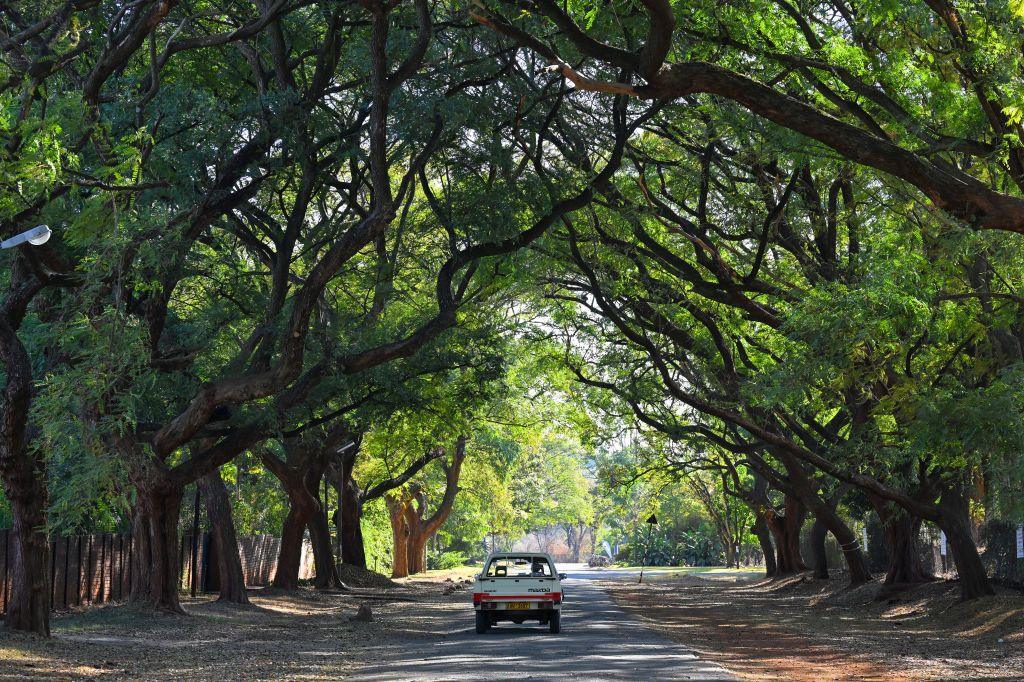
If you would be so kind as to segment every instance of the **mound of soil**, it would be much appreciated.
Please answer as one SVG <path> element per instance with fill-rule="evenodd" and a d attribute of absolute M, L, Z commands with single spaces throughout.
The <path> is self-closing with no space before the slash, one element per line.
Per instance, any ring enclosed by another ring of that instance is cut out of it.
<path fill-rule="evenodd" d="M 403 587 L 384 575 L 367 569 L 348 564 L 338 564 L 338 574 L 342 582 L 350 587 L 387 589 Z"/>
<path fill-rule="evenodd" d="M 683 586 L 706 586 L 709 582 L 700 576 L 689 574 L 677 574 L 671 574 L 671 578 L 669 578 L 673 584 Z"/>

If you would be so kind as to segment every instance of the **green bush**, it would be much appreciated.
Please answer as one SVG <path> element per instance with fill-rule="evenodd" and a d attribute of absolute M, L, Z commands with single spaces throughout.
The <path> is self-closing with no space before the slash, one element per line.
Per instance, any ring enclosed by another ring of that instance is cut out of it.
<path fill-rule="evenodd" d="M 431 568 L 446 570 L 457 568 L 463 566 L 467 563 L 468 558 L 465 553 L 458 551 L 447 551 L 436 555 L 431 563 L 435 564 Z"/>

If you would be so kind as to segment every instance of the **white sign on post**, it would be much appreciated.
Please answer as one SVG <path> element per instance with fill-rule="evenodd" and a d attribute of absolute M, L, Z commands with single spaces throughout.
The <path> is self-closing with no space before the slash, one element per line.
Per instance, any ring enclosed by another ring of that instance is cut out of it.
<path fill-rule="evenodd" d="M 862 548 L 866 553 L 868 546 L 868 533 L 865 525 L 862 529 Z"/>
<path fill-rule="evenodd" d="M 947 541 L 946 537 L 944 533 L 940 531 L 940 555 L 944 557 L 947 555 Z"/>
<path fill-rule="evenodd" d="M 1020 559 L 1024 559 L 1024 523 L 1017 526 L 1016 541 L 1016 558 Z"/>

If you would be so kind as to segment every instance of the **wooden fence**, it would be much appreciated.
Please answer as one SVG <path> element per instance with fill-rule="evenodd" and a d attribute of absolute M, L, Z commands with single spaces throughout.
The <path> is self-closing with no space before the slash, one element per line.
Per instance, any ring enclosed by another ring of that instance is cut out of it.
<path fill-rule="evenodd" d="M 74 607 L 123 600 L 130 592 L 133 550 L 131 534 L 98 534 L 66 537 L 52 536 L 50 563 L 48 574 L 53 610 L 64 610 Z M 198 592 L 213 591 L 219 588 L 217 561 L 209 533 L 203 533 L 194 547 L 191 534 L 183 535 L 179 544 L 179 564 L 180 590 Z M 270 535 L 239 537 L 239 549 L 246 585 L 252 587 L 269 585 L 275 575 L 280 539 Z M 11 588 L 14 539 L 8 530 L 0 530 L 0 615 L 5 611 Z M 312 552 L 307 541 L 304 545 L 299 578 L 307 579 L 313 576 Z M 193 551 L 196 556 L 193 571 Z"/>
<path fill-rule="evenodd" d="M 71 606 L 101 603 L 122 598 L 128 594 L 131 577 L 131 539 L 129 535 L 111 534 L 51 538 L 51 552 L 48 576 L 52 602 L 54 609 L 65 609 Z M 11 576 L 13 565 L 14 540 L 9 530 L 0 530 L 0 612 L 5 611 L 11 588 Z"/>

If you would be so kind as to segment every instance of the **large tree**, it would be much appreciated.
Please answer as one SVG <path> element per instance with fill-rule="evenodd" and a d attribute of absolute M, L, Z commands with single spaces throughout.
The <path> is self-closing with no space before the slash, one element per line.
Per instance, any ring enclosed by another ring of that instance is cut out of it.
<path fill-rule="evenodd" d="M 516 11 L 521 2 L 485 2 L 473 16 L 478 22 L 549 61 L 550 68 L 582 90 L 687 104 L 704 94 L 732 101 L 759 117 L 820 143 L 848 160 L 883 172 L 916 187 L 937 207 L 975 228 L 1024 232 L 1024 201 L 1017 195 L 1024 180 L 1019 115 L 1011 100 L 1020 60 L 1019 18 L 1006 5 L 994 12 L 978 9 L 966 13 L 946 0 L 928 0 L 891 9 L 861 2 L 826 1 L 798 7 L 787 0 L 756 1 L 721 9 L 717 3 L 674 3 L 669 0 L 642 0 L 641 4 L 598 10 L 585 3 L 562 4 L 548 0 L 525 2 L 528 11 Z M 988 181 L 990 174 L 1003 178 L 994 188 Z"/>

